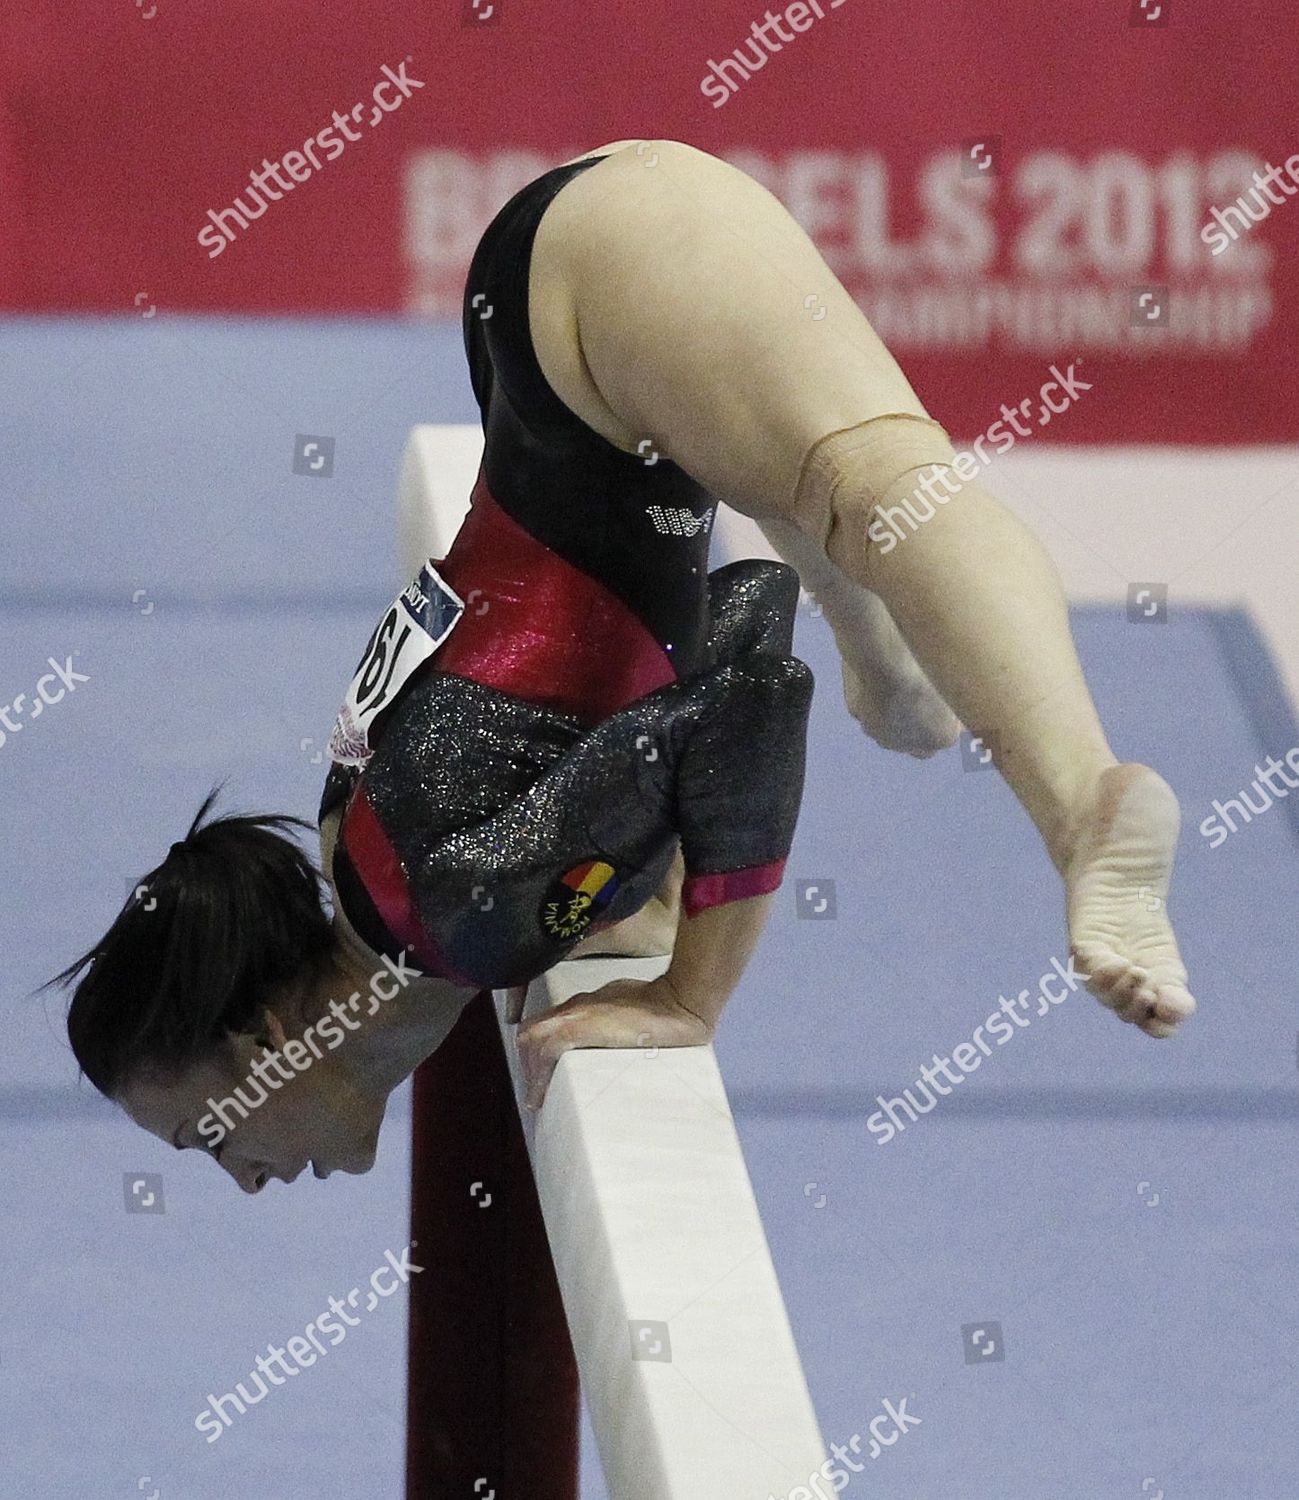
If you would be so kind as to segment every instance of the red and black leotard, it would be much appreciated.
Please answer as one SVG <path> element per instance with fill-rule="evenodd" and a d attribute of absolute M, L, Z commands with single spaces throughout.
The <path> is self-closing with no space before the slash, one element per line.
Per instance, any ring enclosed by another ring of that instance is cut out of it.
<path fill-rule="evenodd" d="M 525 982 L 558 960 L 590 929 L 624 919 L 656 893 L 680 840 L 686 868 L 683 903 L 688 913 L 778 886 L 800 802 L 811 673 L 789 654 L 799 581 L 786 565 L 750 560 L 707 574 L 707 554 L 715 503 L 688 475 L 649 446 L 641 457 L 616 449 L 562 404 L 540 371 L 528 324 L 528 272 L 537 225 L 556 193 L 596 157 L 547 172 L 511 199 L 491 223 L 473 257 L 464 298 L 464 338 L 486 441 L 470 511 L 438 573 L 467 605 L 448 637 L 410 681 L 370 735 L 373 754 L 362 770 L 335 766 L 326 785 L 321 818 L 346 800 L 332 871 L 340 901 L 360 935 L 379 952 L 407 948 L 425 971 L 485 987 Z"/>

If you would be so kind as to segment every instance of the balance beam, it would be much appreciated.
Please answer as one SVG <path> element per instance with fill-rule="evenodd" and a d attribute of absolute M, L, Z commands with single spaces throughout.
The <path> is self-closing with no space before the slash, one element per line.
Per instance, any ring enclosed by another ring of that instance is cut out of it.
<path fill-rule="evenodd" d="M 781 1500 L 824 1464 L 826 1456 L 712 1045 L 673 1049 L 575 1049 L 561 1057 L 540 1112 L 521 1109 L 537 1191 L 609 1494 L 621 1500 Z M 524 1019 L 618 978 L 651 979 L 665 970 L 669 959 L 588 958 L 562 962 L 529 986 Z M 497 1012 L 518 1100 L 523 1096 L 520 1064 L 498 991 Z"/>
<path fill-rule="evenodd" d="M 513 1028 L 504 1021 L 505 991 L 493 995 L 499 1037 L 488 1044 L 479 999 L 425 1069 L 485 1069 L 493 1091 L 491 1110 L 498 1121 L 502 1051 L 517 1105 L 492 1167 L 499 1182 L 512 1181 L 510 1216 L 524 1236 L 542 1221 L 551 1254 L 534 1265 L 538 1306 L 524 1363 L 552 1356 L 556 1389 L 564 1392 L 574 1353 L 611 1500 L 780 1500 L 825 1465 L 826 1456 L 713 1048 L 579 1050 L 562 1057 L 539 1113 L 522 1106 L 522 1081 Z M 477 428 L 423 426 L 413 429 L 400 471 L 398 532 L 403 579 L 411 578 L 428 558 L 444 558 L 464 517 L 481 460 L 483 438 Z M 582 957 L 561 963 L 527 987 L 524 1019 L 616 978 L 652 979 L 668 965 L 663 958 Z M 432 1116 L 440 1088 L 417 1089 L 414 1185 L 422 1206 L 442 1201 L 424 1175 L 469 1171 L 462 1141 L 452 1164 L 442 1148 L 463 1135 L 455 1104 Z M 766 550 L 752 521 L 720 509 L 713 543 L 725 560 Z M 430 1320 L 412 1316 L 411 1390 L 429 1391 L 429 1353 L 421 1345 L 437 1331 Z M 543 1331 L 545 1307 L 557 1281 L 571 1342 Z M 565 1486 L 567 1424 L 557 1420 L 557 1460 L 548 1482 Z M 497 1325 L 520 1338 L 517 1303 L 497 1309 Z M 455 1379 L 461 1347 L 435 1361 L 443 1381 Z M 465 1251 L 464 1231 L 444 1230 L 438 1249 Z M 518 1182 L 519 1140 L 525 1142 L 532 1182 Z M 462 1308 L 469 1293 L 464 1281 L 442 1311 Z M 412 1444 L 425 1406 L 411 1399 Z M 467 1160 L 486 1163 L 485 1141 L 477 1139 Z M 411 1234 L 436 1232 L 423 1211 Z M 502 1409 L 509 1424 L 526 1423 L 526 1413 Z M 543 1475 L 534 1469 L 529 1493 L 541 1495 Z M 439 1078 L 451 1095 L 457 1086 L 442 1071 Z M 514 1500 L 514 1489 L 500 1488 L 498 1500 Z"/>

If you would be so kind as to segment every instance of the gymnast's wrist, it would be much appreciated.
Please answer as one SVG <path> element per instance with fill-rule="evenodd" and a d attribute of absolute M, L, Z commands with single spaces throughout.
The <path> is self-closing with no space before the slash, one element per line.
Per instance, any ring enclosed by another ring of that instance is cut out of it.
<path fill-rule="evenodd" d="M 711 1041 L 720 1016 L 734 988 L 706 982 L 692 966 L 676 964 L 675 959 L 659 980 L 670 1003 L 691 1015 L 704 1026 Z"/>

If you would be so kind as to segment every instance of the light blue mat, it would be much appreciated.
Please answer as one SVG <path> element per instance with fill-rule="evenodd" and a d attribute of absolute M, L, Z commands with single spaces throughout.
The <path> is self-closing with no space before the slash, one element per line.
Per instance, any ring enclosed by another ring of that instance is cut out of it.
<path fill-rule="evenodd" d="M 829 631 L 808 615 L 796 646 L 817 675 L 807 794 L 785 885 L 756 962 L 723 1021 L 718 1048 L 826 1439 L 847 1444 L 890 1398 L 922 1421 L 855 1476 L 847 1493 L 903 1500 L 1291 1499 L 1299 1490 L 1296 1432 L 1296 975 L 1292 944 L 1299 878 L 1293 805 L 1274 807 L 1212 850 L 1197 825 L 1299 736 L 1262 646 L 1244 617 L 1183 611 L 1158 628 L 1129 625 L 1120 610 L 1075 614 L 1080 651 L 1119 754 L 1154 761 L 1179 791 L 1187 819 L 1173 904 L 1202 1012 L 1171 1044 L 1144 1039 L 1079 992 L 1020 1030 L 932 1111 L 884 1145 L 865 1121 L 930 1061 L 968 1039 L 1002 996 L 1030 989 L 1066 950 L 1058 884 L 1026 820 L 995 773 L 965 770 L 956 752 L 922 765 L 879 753 L 843 713 Z M 396 460 L 412 423 L 475 417 L 455 331 L 367 323 L 229 324 L 151 321 L 0 324 L 0 487 L 9 545 L 0 554 L 0 701 L 29 690 L 52 656 L 91 679 L 0 746 L 6 1044 L 0 1068 L 0 1155 L 8 1300 L 0 1377 L 13 1494 L 295 1499 L 322 1493 L 392 1500 L 401 1494 L 405 1328 L 400 1298 L 381 1306 L 317 1367 L 272 1394 L 210 1447 L 192 1426 L 200 1407 L 406 1243 L 407 1121 L 402 1097 L 372 1175 L 245 1196 L 196 1154 L 176 1158 L 76 1083 L 58 999 L 25 996 L 105 928 L 133 876 L 154 864 L 216 780 L 229 776 L 227 804 L 312 814 L 323 774 L 319 750 L 376 611 L 393 593 L 392 495 Z M 126 1214 L 122 1176 L 162 1173 L 166 1214 Z M 297 435 L 334 438 L 332 478 L 291 472 Z M 834 889 L 834 920 L 800 915 L 799 881 Z M 605 1493 L 589 1452 L 585 1500 Z"/>

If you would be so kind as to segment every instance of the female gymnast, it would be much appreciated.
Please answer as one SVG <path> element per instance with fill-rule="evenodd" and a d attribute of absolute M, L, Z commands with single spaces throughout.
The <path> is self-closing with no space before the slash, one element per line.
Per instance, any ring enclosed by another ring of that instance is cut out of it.
<path fill-rule="evenodd" d="M 1040 545 L 989 493 L 967 480 L 900 544 L 882 546 L 877 517 L 953 467 L 953 446 L 803 231 L 773 196 L 739 170 L 683 143 L 617 141 L 542 175 L 503 206 L 478 245 L 464 292 L 464 338 L 486 444 L 470 512 L 446 559 L 431 560 L 376 626 L 339 713 L 319 820 L 323 876 L 289 837 L 286 816 L 208 818 L 212 798 L 99 943 L 50 983 L 77 978 L 68 1031 L 82 1071 L 145 1128 L 178 1146 L 207 1149 L 247 1192 L 300 1173 L 368 1170 L 389 1094 L 441 1042 L 480 988 L 518 986 L 570 953 L 672 953 L 661 979 L 609 984 L 521 1027 L 519 1045 L 534 1107 L 565 1049 L 705 1043 L 751 954 L 780 880 L 801 797 L 810 672 L 789 654 L 799 575 L 835 630 L 848 709 L 881 746 L 925 757 L 953 744 L 962 722 L 981 738 L 1042 836 L 1064 886 L 1071 953 L 1092 994 L 1151 1037 L 1167 1037 L 1195 1010 L 1165 905 L 1180 818 L 1174 794 L 1153 770 L 1114 758 L 1082 676 L 1056 574 Z M 718 500 L 755 518 L 785 563 L 747 561 L 707 574 L 708 533 Z"/>

